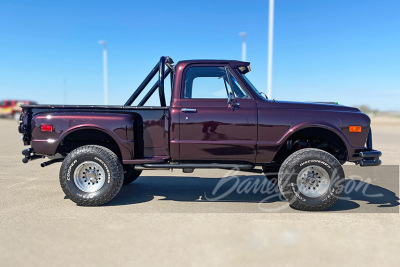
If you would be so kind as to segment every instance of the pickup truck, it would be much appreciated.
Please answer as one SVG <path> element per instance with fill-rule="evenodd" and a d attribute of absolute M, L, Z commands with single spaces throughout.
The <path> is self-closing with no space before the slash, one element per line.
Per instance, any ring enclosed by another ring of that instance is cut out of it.
<path fill-rule="evenodd" d="M 123 184 L 129 184 L 139 177 L 143 171 L 158 169 L 181 169 L 187 174 L 198 168 L 232 169 L 265 174 L 268 179 L 277 184 L 282 195 L 288 200 L 291 207 L 300 210 L 324 210 L 333 205 L 340 196 L 344 187 L 345 175 L 341 165 L 348 161 L 363 166 L 379 166 L 381 152 L 373 149 L 369 117 L 356 108 L 343 106 L 333 103 L 304 103 L 280 101 L 269 99 L 255 88 L 246 76 L 250 70 L 250 63 L 232 60 L 187 60 L 176 63 L 169 57 L 162 56 L 160 60 L 123 106 L 24 105 L 18 128 L 25 146 L 31 146 L 23 151 L 23 162 L 48 157 L 48 161 L 41 163 L 42 168 L 56 162 L 62 162 L 59 177 L 61 186 L 67 197 L 79 205 L 96 206 L 107 203 L 117 195 Z M 166 99 L 165 89 L 170 75 L 171 99 Z M 159 100 L 159 105 L 145 105 L 152 96 Z"/>

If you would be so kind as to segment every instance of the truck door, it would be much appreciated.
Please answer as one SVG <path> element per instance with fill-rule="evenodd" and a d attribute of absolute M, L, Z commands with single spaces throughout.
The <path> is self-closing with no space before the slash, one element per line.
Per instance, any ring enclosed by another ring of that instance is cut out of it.
<path fill-rule="evenodd" d="M 235 72 L 225 65 L 199 65 L 189 65 L 184 73 L 180 102 L 179 123 L 179 160 L 220 161 L 238 161 L 255 162 L 256 154 L 257 128 L 257 111 L 256 102 L 251 95 L 240 85 L 235 77 Z M 232 101 L 228 105 L 228 99 Z"/>

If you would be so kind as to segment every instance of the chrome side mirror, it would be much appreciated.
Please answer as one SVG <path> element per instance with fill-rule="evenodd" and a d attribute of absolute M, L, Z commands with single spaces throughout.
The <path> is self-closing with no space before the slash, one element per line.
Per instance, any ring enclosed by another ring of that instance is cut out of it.
<path fill-rule="evenodd" d="M 240 107 L 240 103 L 238 103 L 234 97 L 232 92 L 230 92 L 228 96 L 228 105 L 232 107 L 233 110 L 235 110 L 235 109 Z"/>

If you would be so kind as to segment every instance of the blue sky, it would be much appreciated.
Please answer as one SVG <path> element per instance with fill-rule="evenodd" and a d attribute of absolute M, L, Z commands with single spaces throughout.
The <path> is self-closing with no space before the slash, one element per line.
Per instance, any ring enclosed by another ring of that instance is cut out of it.
<path fill-rule="evenodd" d="M 40 1 L 18 1 L 2 0 L 0 4 L 0 99 L 12 98 L 36 100 L 41 103 L 64 103 L 64 87 L 67 91 L 66 104 L 103 104 L 102 48 L 98 43 L 99 39 L 108 41 L 109 104 L 123 104 L 153 66 L 161 55 L 169 55 L 176 61 L 195 58 L 241 59 L 241 38 L 238 33 L 245 30 L 248 34 L 247 43 L 248 48 L 247 59 L 251 62 L 252 72 L 248 76 L 260 91 L 266 91 L 267 79 L 268 1 L 209 0 L 195 1 L 77 1 L 73 0 L 65 1 L 44 0 Z M 347 105 L 357 105 L 366 104 L 382 110 L 400 110 L 399 100 L 400 96 L 400 1 L 378 0 L 374 1 L 330 0 L 275 0 L 275 28 L 273 82 L 273 98 L 281 100 L 308 101 L 335 101 Z"/>

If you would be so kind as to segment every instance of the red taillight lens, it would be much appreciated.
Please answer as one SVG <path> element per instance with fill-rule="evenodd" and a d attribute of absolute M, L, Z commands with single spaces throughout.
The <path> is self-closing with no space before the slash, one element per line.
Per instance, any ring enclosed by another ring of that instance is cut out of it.
<path fill-rule="evenodd" d="M 52 132 L 53 130 L 53 125 L 41 125 L 41 131 L 43 131 Z"/>

